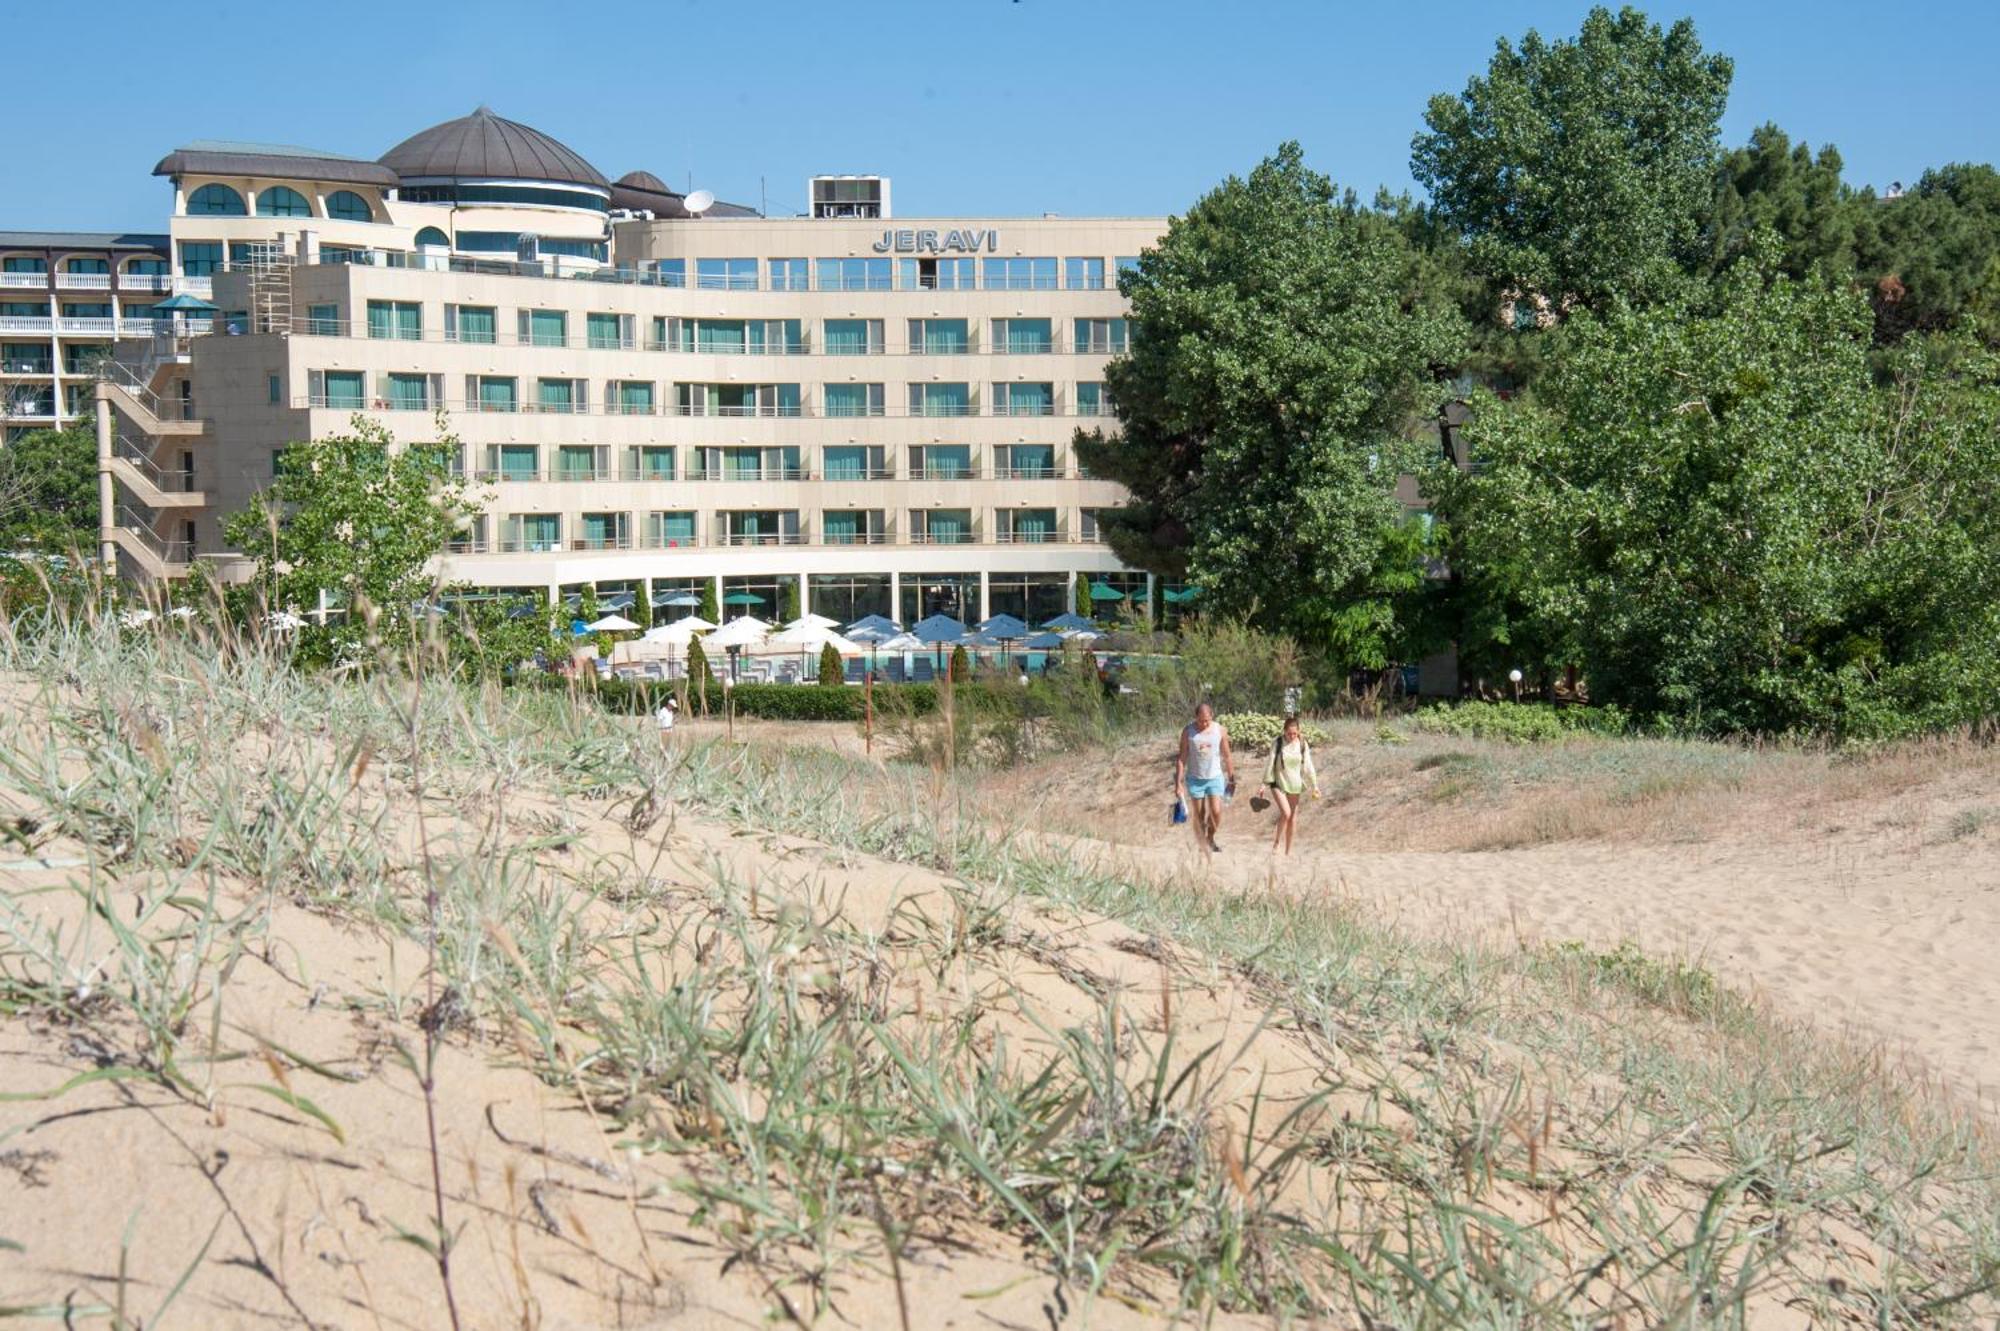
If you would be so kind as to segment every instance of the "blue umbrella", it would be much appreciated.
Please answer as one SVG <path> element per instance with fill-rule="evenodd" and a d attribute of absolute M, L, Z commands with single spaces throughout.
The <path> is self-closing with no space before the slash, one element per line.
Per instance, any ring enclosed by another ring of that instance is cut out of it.
<path fill-rule="evenodd" d="M 1095 624 L 1094 620 L 1072 613 L 1066 613 L 1042 624 L 1043 628 L 1057 631 L 1094 629 Z"/>
<path fill-rule="evenodd" d="M 921 641 L 928 645 L 938 645 L 956 643 L 966 635 L 967 627 L 962 621 L 942 614 L 935 614 L 921 621 L 912 627 L 911 632 Z"/>
<path fill-rule="evenodd" d="M 653 603 L 655 606 L 668 607 L 695 607 L 700 605 L 700 597 L 693 593 L 684 591 L 661 598 L 656 598 Z"/>
<path fill-rule="evenodd" d="M 977 632 L 1001 642 L 1026 636 L 1029 627 L 1025 622 L 1013 616 L 1003 613 L 991 617 L 977 626 Z"/>
<path fill-rule="evenodd" d="M 1048 632 L 1026 638 L 1023 644 L 1026 649 L 1039 651 L 1060 650 L 1064 648 L 1066 640 L 1060 633 Z"/>
<path fill-rule="evenodd" d="M 882 628 L 870 625 L 849 628 L 843 636 L 856 643 L 867 644 L 879 643 L 895 635 L 895 630 Z"/>
<path fill-rule="evenodd" d="M 852 639 L 857 631 L 870 630 L 879 631 L 886 636 L 891 636 L 900 631 L 900 626 L 893 620 L 878 614 L 871 614 L 856 621 L 848 626 L 845 635 Z"/>

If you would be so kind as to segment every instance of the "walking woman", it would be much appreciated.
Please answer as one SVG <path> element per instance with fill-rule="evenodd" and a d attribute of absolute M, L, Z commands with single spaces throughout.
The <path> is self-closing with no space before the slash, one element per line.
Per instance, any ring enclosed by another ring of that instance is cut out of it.
<path fill-rule="evenodd" d="M 1298 715 L 1286 716 L 1280 735 L 1274 742 L 1264 780 L 1279 814 L 1272 847 L 1275 853 L 1281 846 L 1287 857 L 1291 852 L 1299 804 L 1308 790 L 1315 799 L 1320 795 L 1310 747 L 1304 737 Z"/>

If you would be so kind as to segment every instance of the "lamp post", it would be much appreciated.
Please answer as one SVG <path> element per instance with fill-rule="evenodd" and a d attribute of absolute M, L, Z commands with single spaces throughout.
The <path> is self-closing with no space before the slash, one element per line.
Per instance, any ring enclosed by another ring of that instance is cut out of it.
<path fill-rule="evenodd" d="M 1509 670 L 1509 677 L 1512 687 L 1514 701 L 1518 703 L 1520 699 L 1520 688 L 1523 678 L 1523 673 L 1518 667 Z"/>
<path fill-rule="evenodd" d="M 724 679 L 725 705 L 727 733 L 728 738 L 733 742 L 733 689 L 736 681 L 732 675 Z M 735 649 L 731 648 L 732 655 Z"/>

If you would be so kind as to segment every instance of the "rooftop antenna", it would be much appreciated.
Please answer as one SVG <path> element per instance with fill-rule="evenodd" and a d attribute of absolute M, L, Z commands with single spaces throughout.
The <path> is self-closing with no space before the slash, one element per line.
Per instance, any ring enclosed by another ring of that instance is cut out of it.
<path fill-rule="evenodd" d="M 698 216 L 714 205 L 715 197 L 711 191 L 705 189 L 692 192 L 684 197 L 684 205 L 690 215 Z"/>

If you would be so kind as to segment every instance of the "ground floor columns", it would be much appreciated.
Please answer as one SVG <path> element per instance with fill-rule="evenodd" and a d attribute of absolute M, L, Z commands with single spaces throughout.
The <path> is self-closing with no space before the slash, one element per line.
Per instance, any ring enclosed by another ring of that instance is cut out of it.
<path fill-rule="evenodd" d="M 899 618 L 901 613 L 900 586 L 900 574 L 892 570 L 889 575 L 889 607 L 888 618 L 894 620 Z"/>
<path fill-rule="evenodd" d="M 991 618 L 990 599 L 990 573 L 983 569 L 979 575 L 979 606 L 977 622 L 982 623 Z"/>
<path fill-rule="evenodd" d="M 101 387 L 95 390 L 94 409 L 98 463 L 98 493 L 100 509 L 100 565 L 114 576 L 117 569 L 117 547 L 110 534 L 117 521 L 113 478 L 110 469 L 113 454 L 111 408 Z"/>

